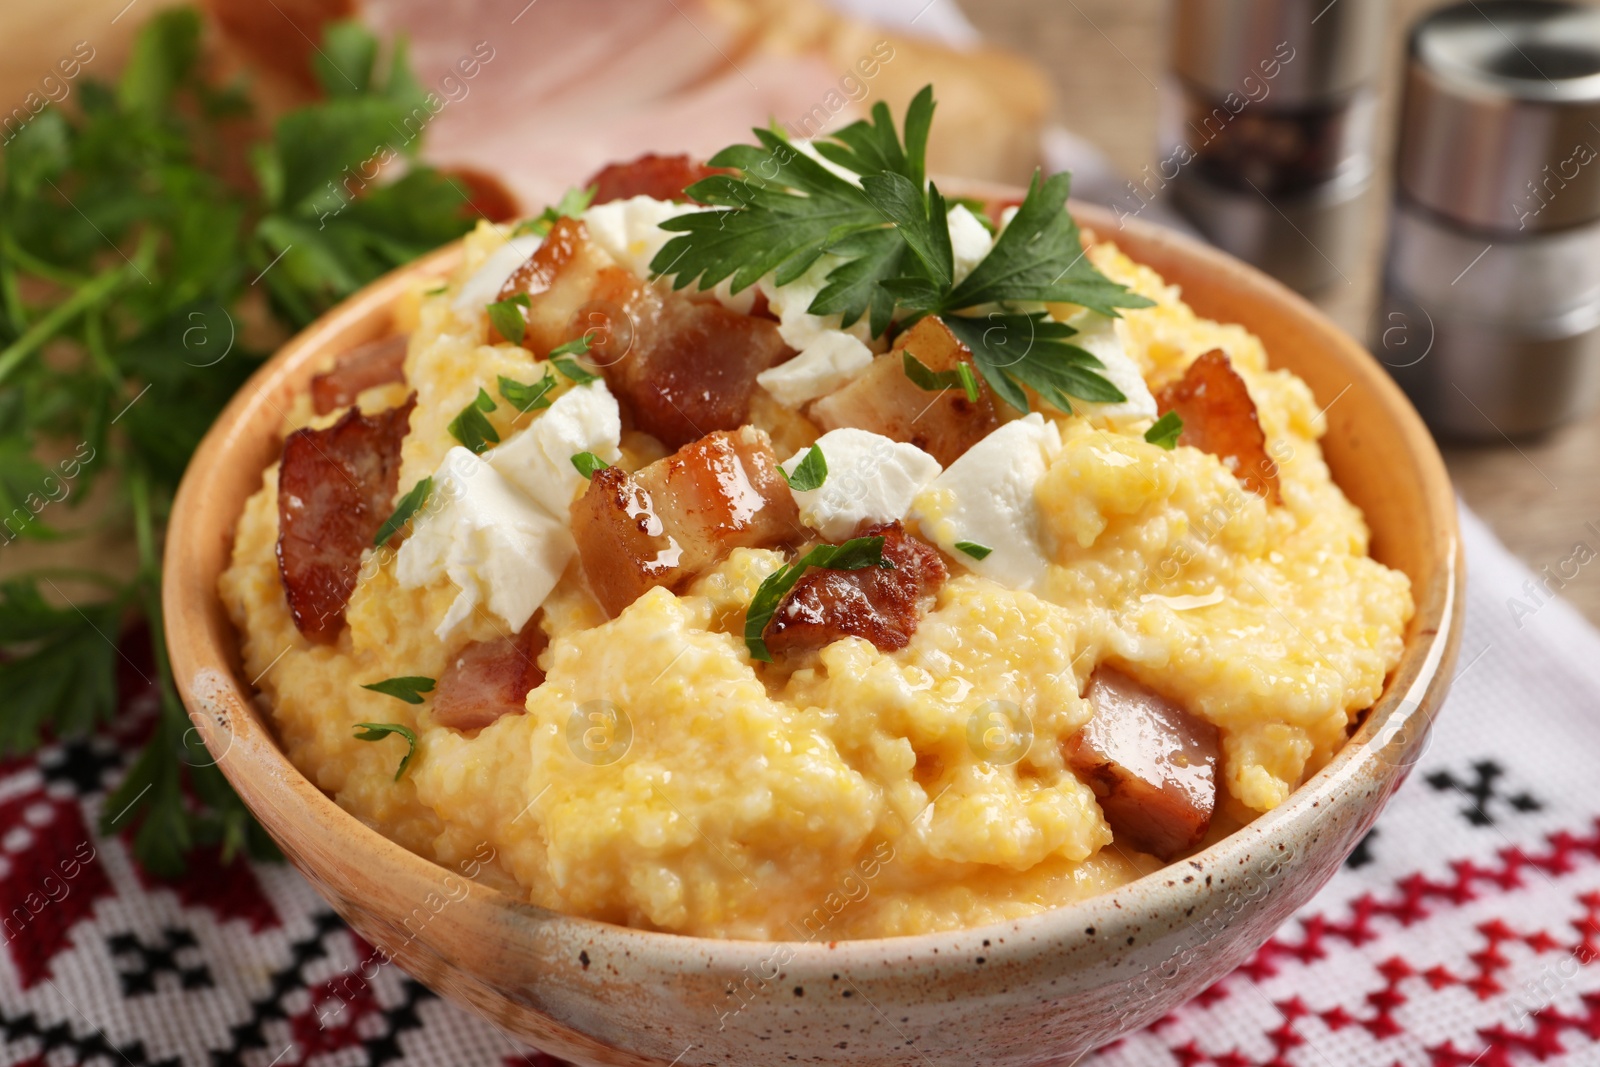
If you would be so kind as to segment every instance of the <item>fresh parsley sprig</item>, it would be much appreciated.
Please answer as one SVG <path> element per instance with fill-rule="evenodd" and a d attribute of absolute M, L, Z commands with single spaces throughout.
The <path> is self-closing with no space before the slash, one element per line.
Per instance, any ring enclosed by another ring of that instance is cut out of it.
<path fill-rule="evenodd" d="M 70 101 L 34 115 L 0 150 L 0 518 L 0 565 L 10 575 L 0 589 L 0 755 L 28 752 L 43 738 L 79 735 L 117 712 L 120 649 L 147 679 L 159 708 L 145 746 L 104 806 L 103 830 L 131 831 L 134 855 L 152 873 L 177 874 L 194 846 L 218 845 L 223 858 L 276 852 L 226 781 L 178 698 L 166 656 L 160 598 L 160 538 L 180 476 L 203 433 L 269 350 L 339 300 L 382 274 L 470 229 L 466 194 L 446 176 L 411 159 L 398 181 L 394 170 L 355 189 L 374 158 L 414 156 L 418 142 L 403 133 L 426 94 L 407 73 L 403 46 L 380 64 L 378 42 L 355 22 L 328 26 L 317 65 L 325 98 L 287 114 L 271 127 L 253 124 L 242 88 L 209 79 L 203 62 L 201 17 L 189 7 L 154 15 L 137 33 L 127 65 L 114 85 L 84 79 Z M 25 541 L 67 538 L 102 529 L 127 530 L 135 557 L 126 564 L 94 562 L 90 571 L 30 570 Z M 77 501 L 97 500 L 96 522 L 75 521 Z M 148 640 L 150 659 L 134 650 Z"/>
<path fill-rule="evenodd" d="M 744 638 L 752 659 L 772 663 L 773 658 L 763 638 L 764 632 L 784 597 L 791 591 L 807 569 L 811 567 L 850 571 L 868 568 L 895 569 L 894 562 L 883 556 L 884 536 L 852 538 L 839 545 L 818 545 L 791 563 L 772 573 L 760 584 L 747 612 Z"/>
<path fill-rule="evenodd" d="M 972 352 L 978 372 L 998 397 L 1019 410 L 1029 410 L 1028 388 L 1061 410 L 1071 410 L 1071 399 L 1114 403 L 1125 399 L 1093 355 L 1067 341 L 1076 331 L 1033 309 L 1040 303 L 1071 303 L 1114 317 L 1120 308 L 1149 307 L 1151 302 L 1103 275 L 1086 256 L 1079 229 L 1066 208 L 1070 177 L 1035 175 L 1016 214 L 972 272 L 957 283 L 945 201 L 935 185 L 926 181 L 925 152 L 935 106 L 930 85 L 916 95 L 905 114 L 903 141 L 885 104 L 875 104 L 871 116 L 812 143 L 815 159 L 774 130 L 755 129 L 756 145 L 733 145 L 712 157 L 710 164 L 736 172 L 706 178 L 688 189 L 689 196 L 716 209 L 667 219 L 661 227 L 675 234 L 651 261 L 652 272 L 672 277 L 674 286 L 708 289 L 727 279 L 736 293 L 769 274 L 782 287 L 823 263 L 826 279 L 807 310 L 818 315 L 839 314 L 846 328 L 866 316 L 873 336 L 883 336 L 897 320 L 904 327 L 927 315 L 938 315 Z M 853 182 L 826 166 L 823 161 L 858 177 Z"/>
<path fill-rule="evenodd" d="M 404 773 L 415 754 L 418 741 L 416 733 L 411 729 L 401 724 L 389 723 L 360 723 L 355 725 L 357 740 L 370 742 L 382 740 L 392 735 L 400 736 L 408 743 L 408 751 L 400 761 L 394 776 L 394 781 L 398 781 Z"/>
<path fill-rule="evenodd" d="M 797 492 L 807 492 L 816 490 L 824 484 L 828 474 L 826 458 L 820 446 L 814 444 L 805 454 L 791 472 L 781 466 L 777 469 L 791 489 Z"/>

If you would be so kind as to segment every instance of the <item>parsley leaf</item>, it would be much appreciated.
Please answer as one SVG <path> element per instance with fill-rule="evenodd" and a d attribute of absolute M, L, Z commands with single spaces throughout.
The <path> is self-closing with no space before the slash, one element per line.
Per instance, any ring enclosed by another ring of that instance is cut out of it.
<path fill-rule="evenodd" d="M 68 735 L 80 734 L 109 719 L 116 710 L 118 653 L 112 641 L 119 630 L 124 605 L 116 598 L 89 604 L 57 606 L 46 601 L 39 587 L 39 578 L 31 576 L 0 583 L 0 646 L 9 654 L 0 664 L 0 691 L 5 693 L 5 713 L 0 716 L 0 753 L 26 752 L 39 744 L 41 728 Z"/>
<path fill-rule="evenodd" d="M 1144 434 L 1144 440 L 1169 451 L 1175 448 L 1183 431 L 1183 421 L 1176 411 L 1168 411 L 1157 420 Z"/>
<path fill-rule="evenodd" d="M 992 553 L 992 548 L 975 542 L 967 541 L 955 542 L 955 548 L 963 553 L 976 560 L 982 560 Z"/>
<path fill-rule="evenodd" d="M 813 491 L 823 485 L 828 473 L 828 469 L 825 457 L 819 445 L 814 444 L 807 452 L 791 473 L 780 466 L 778 470 L 792 490 L 799 492 Z"/>
<path fill-rule="evenodd" d="M 491 324 L 499 335 L 513 344 L 520 345 L 525 337 L 527 324 L 522 310 L 531 306 L 531 299 L 526 293 L 518 293 L 506 299 L 488 304 L 486 309 Z"/>
<path fill-rule="evenodd" d="M 399 676 L 374 683 L 362 685 L 362 688 L 395 698 L 412 705 L 419 705 L 424 702 L 421 694 L 431 692 L 436 684 L 434 679 L 423 676 Z"/>
<path fill-rule="evenodd" d="M 822 263 L 826 276 L 807 310 L 818 315 L 838 314 L 846 327 L 867 316 L 872 336 L 882 336 L 898 317 L 905 325 L 928 314 L 939 315 L 974 353 L 979 373 L 998 397 L 1019 410 L 1028 411 L 1027 387 L 1061 410 L 1072 411 L 1070 398 L 1109 403 L 1125 399 L 1091 354 L 1060 342 L 1071 330 L 1017 304 L 1072 303 L 1115 317 L 1118 308 L 1147 307 L 1151 302 L 1103 275 L 1085 255 L 1079 229 L 1066 208 L 1070 179 L 1064 174 L 1045 178 L 1036 172 L 1019 210 L 974 269 L 956 283 L 946 200 L 926 178 L 925 152 L 935 106 L 930 85 L 918 93 L 906 111 L 903 142 L 885 105 L 875 104 L 870 121 L 859 121 L 810 144 L 820 158 L 859 177 L 859 183 L 845 180 L 772 130 L 754 129 L 757 145 L 731 145 L 709 162 L 736 172 L 703 179 L 688 190 L 691 196 L 715 209 L 666 220 L 661 227 L 674 234 L 650 263 L 653 274 L 671 276 L 677 289 L 696 281 L 705 290 L 727 279 L 735 293 L 769 274 L 782 287 Z M 973 396 L 976 383 L 964 379 L 960 384 Z"/>
<path fill-rule="evenodd" d="M 374 538 L 374 547 L 380 548 L 387 544 L 392 538 L 425 504 L 432 489 L 432 477 L 421 478 L 401 500 L 391 515 L 378 530 Z"/>
<path fill-rule="evenodd" d="M 747 612 L 744 638 L 752 659 L 764 662 L 773 662 L 763 638 L 764 632 L 781 602 L 809 567 L 849 571 L 875 567 L 895 570 L 895 565 L 882 554 L 885 537 L 879 536 L 852 538 L 840 545 L 818 545 L 793 562 L 772 573 L 760 584 Z"/>
<path fill-rule="evenodd" d="M 571 341 L 563 343 L 550 351 L 547 359 L 562 375 L 579 385 L 600 380 L 601 376 L 593 373 L 571 356 L 585 354 L 589 351 L 591 344 L 588 333 Z"/>
<path fill-rule="evenodd" d="M 968 400 L 975 403 L 979 398 L 979 389 L 975 371 L 965 362 L 960 362 L 954 370 L 936 372 L 923 363 L 909 350 L 903 350 L 902 362 L 905 373 L 914 384 L 926 391 L 942 391 L 952 388 L 963 388 Z"/>
<path fill-rule="evenodd" d="M 503 376 L 498 376 L 498 389 L 502 397 L 521 413 L 550 407 L 553 402 L 549 395 L 557 383 L 555 376 L 547 373 L 538 381 L 528 385 Z"/>
<path fill-rule="evenodd" d="M 475 454 L 481 454 L 494 444 L 498 444 L 500 440 L 498 433 L 483 413 L 496 410 L 497 405 L 481 386 L 477 397 L 462 410 L 448 426 L 448 431 L 464 446 Z"/>
<path fill-rule="evenodd" d="M 543 237 L 548 235 L 556 222 L 563 217 L 580 218 L 590 205 L 597 191 L 596 185 L 585 189 L 569 188 L 562 196 L 556 205 L 548 206 L 536 217 L 522 221 L 513 229 L 512 237 L 533 234 Z"/>
<path fill-rule="evenodd" d="M 404 725 L 392 723 L 358 723 L 353 728 L 357 730 L 356 739 L 363 741 L 380 741 L 391 735 L 397 735 L 405 739 L 409 745 L 407 753 L 400 761 L 393 780 L 398 781 L 404 773 L 409 763 L 415 754 L 418 741 L 416 733 Z M 420 698 L 415 702 L 421 703 Z"/>
<path fill-rule="evenodd" d="M 596 471 L 608 468 L 608 464 L 592 452 L 585 451 L 574 454 L 571 458 L 572 464 L 585 479 L 592 479 Z"/>

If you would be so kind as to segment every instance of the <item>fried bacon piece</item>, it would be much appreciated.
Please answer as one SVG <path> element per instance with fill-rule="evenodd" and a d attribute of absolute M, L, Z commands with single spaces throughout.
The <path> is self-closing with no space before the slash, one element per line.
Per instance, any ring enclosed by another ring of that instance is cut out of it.
<path fill-rule="evenodd" d="M 311 641 L 332 642 L 343 625 L 345 610 L 357 579 L 362 554 L 392 510 L 399 474 L 401 446 L 415 401 L 414 395 L 403 405 L 368 417 L 354 408 L 326 429 L 300 429 L 285 440 L 279 475 L 279 536 L 277 546 L 279 571 L 296 626 Z"/>
<path fill-rule="evenodd" d="M 385 384 L 404 381 L 403 367 L 408 345 L 409 334 L 400 334 L 361 345 L 342 354 L 331 369 L 314 377 L 310 383 L 314 413 L 324 415 L 354 403 L 361 392 Z"/>
<path fill-rule="evenodd" d="M 1067 764 L 1092 787 L 1114 836 L 1167 861 L 1198 845 L 1209 827 L 1216 801 L 1216 771 L 1219 749 L 1218 730 L 1113 668 L 1102 665 L 1092 674 L 1086 695 L 1095 713 L 1088 723 L 1064 743 Z"/>
<path fill-rule="evenodd" d="M 947 467 L 1000 424 L 992 395 L 986 386 L 980 386 L 979 400 L 972 402 L 960 387 L 933 394 L 917 386 L 905 374 L 903 353 L 910 351 L 916 359 L 935 372 L 954 370 L 960 362 L 972 363 L 971 353 L 937 317 L 929 316 L 898 337 L 891 352 L 878 357 L 861 375 L 839 390 L 814 402 L 809 411 L 810 418 L 826 431 L 848 426 L 868 430 L 921 448 Z"/>
<path fill-rule="evenodd" d="M 524 346 L 538 354 L 585 335 L 590 339 L 589 361 L 599 367 L 635 426 L 675 449 L 716 430 L 733 430 L 746 423 L 758 373 L 793 356 L 770 319 L 736 313 L 714 302 L 697 300 L 647 284 L 614 263 L 590 241 L 581 221 L 561 219 L 538 251 L 510 277 L 499 296 L 502 300 L 521 292 L 530 297 Z"/>
<path fill-rule="evenodd" d="M 659 200 L 691 201 L 685 191 L 689 185 L 716 174 L 730 173 L 725 170 L 707 166 L 688 155 L 665 156 L 649 153 L 630 161 L 609 164 L 584 183 L 597 189 L 592 203 L 599 204 L 644 195 Z"/>
<path fill-rule="evenodd" d="M 777 468 L 777 459 L 766 433 L 748 425 L 735 432 L 715 432 L 632 474 L 613 466 L 596 472 L 583 496 L 572 507 L 572 528 L 590 585 L 600 603 L 614 616 L 654 586 L 680 587 L 737 547 L 760 547 L 782 543 L 794 538 L 798 529 L 798 509 Z"/>
<path fill-rule="evenodd" d="M 884 536 L 883 556 L 895 565 L 893 570 L 869 567 L 851 572 L 816 568 L 807 571 L 777 608 L 762 637 L 773 655 L 792 656 L 814 651 L 849 635 L 864 638 L 882 652 L 905 648 L 917 628 L 920 599 L 937 591 L 949 574 L 937 550 L 904 532 L 900 521 L 863 528 L 857 536 Z"/>
<path fill-rule="evenodd" d="M 1177 443 L 1190 446 L 1217 456 L 1249 492 L 1268 497 L 1272 502 L 1281 503 L 1276 465 L 1267 454 L 1265 436 L 1259 424 L 1256 408 L 1245 384 L 1222 350 L 1212 350 L 1197 358 L 1180 379 L 1164 387 L 1156 397 L 1161 414 L 1176 410 L 1184 425 Z"/>
<path fill-rule="evenodd" d="M 544 683 L 545 675 L 536 661 L 549 642 L 536 616 L 527 623 L 520 634 L 491 641 L 471 643 L 461 650 L 440 677 L 432 702 L 433 718 L 440 725 L 464 731 L 488 726 L 502 716 L 524 713 L 528 692 Z"/>

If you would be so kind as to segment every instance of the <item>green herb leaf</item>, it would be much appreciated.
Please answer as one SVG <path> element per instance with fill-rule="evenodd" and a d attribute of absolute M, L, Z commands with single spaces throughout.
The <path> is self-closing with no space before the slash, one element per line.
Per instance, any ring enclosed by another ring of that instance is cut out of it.
<path fill-rule="evenodd" d="M 419 480 L 401 500 L 392 514 L 379 529 L 374 539 L 374 546 L 381 548 L 425 505 L 432 488 L 432 479 L 431 476 Z"/>
<path fill-rule="evenodd" d="M 1183 421 L 1176 411 L 1169 411 L 1158 419 L 1144 434 L 1144 440 L 1169 451 L 1175 448 L 1183 430 Z"/>
<path fill-rule="evenodd" d="M 564 193 L 556 205 L 548 206 L 536 217 L 522 221 L 514 228 L 512 236 L 535 234 L 542 237 L 548 235 L 556 222 L 563 217 L 580 218 L 590 205 L 597 190 L 596 185 L 584 189 L 570 188 Z"/>
<path fill-rule="evenodd" d="M 609 465 L 594 453 L 585 451 L 575 454 L 571 458 L 572 464 L 585 479 L 592 479 L 595 472 L 609 467 Z"/>
<path fill-rule="evenodd" d="M 449 433 L 475 454 L 481 454 L 491 446 L 500 442 L 499 434 L 483 413 L 496 410 L 496 404 L 481 387 L 475 400 L 462 410 L 448 426 Z"/>
<path fill-rule="evenodd" d="M 29 751 L 39 743 L 42 728 L 70 736 L 80 734 L 109 719 L 116 710 L 116 672 L 119 658 L 113 641 L 120 630 L 120 617 L 125 606 L 116 599 L 58 607 L 46 601 L 34 577 L 0 583 L 0 647 L 6 655 L 0 662 L 0 691 L 5 693 L 5 713 L 0 716 L 0 754 Z"/>
<path fill-rule="evenodd" d="M 591 372 L 571 356 L 587 354 L 591 346 L 589 335 L 585 334 L 575 339 L 564 343 L 551 350 L 548 356 L 549 362 L 564 376 L 578 385 L 600 380 L 601 376 Z"/>
<path fill-rule="evenodd" d="M 812 491 L 823 485 L 828 473 L 827 462 L 819 445 L 813 445 L 790 474 L 781 465 L 778 470 L 793 491 L 803 492 Z"/>
<path fill-rule="evenodd" d="M 860 177 L 859 184 L 840 178 L 771 130 L 753 130 L 758 145 L 734 145 L 713 156 L 711 164 L 736 171 L 697 182 L 688 193 L 716 209 L 668 219 L 661 227 L 675 234 L 650 263 L 653 274 L 671 276 L 677 289 L 696 281 L 705 290 L 727 279 L 735 293 L 770 274 L 774 285 L 787 285 L 822 261 L 828 270 L 807 311 L 820 315 L 838 314 L 846 327 L 868 315 L 872 336 L 882 336 L 898 316 L 904 325 L 927 313 L 958 320 L 961 312 L 996 310 L 1014 326 L 1029 322 L 1028 337 L 1059 341 L 1037 325 L 1044 317 L 1012 310 L 1017 303 L 1074 303 L 1115 317 L 1117 308 L 1148 307 L 1151 302 L 1101 274 L 1085 254 L 1078 227 L 1066 209 L 1069 177 L 1036 175 L 1016 215 L 971 273 L 956 285 L 946 200 L 926 178 L 925 151 L 934 109 L 931 87 L 924 87 L 907 110 L 903 143 L 884 104 L 874 106 L 871 120 L 854 123 L 810 145 L 821 158 Z M 1011 342 L 1008 350 L 997 351 L 1004 339 L 988 343 L 977 367 L 1002 400 L 1026 412 L 1028 386 L 1069 412 L 1067 396 L 1104 403 L 1122 396 L 1093 358 L 1070 346 Z M 993 324 L 962 330 L 963 335 L 993 336 Z"/>
<path fill-rule="evenodd" d="M 759 586 L 748 610 L 744 634 L 745 641 L 752 658 L 764 662 L 773 662 L 762 635 L 781 602 L 809 567 L 849 571 L 873 567 L 894 570 L 894 563 L 883 556 L 884 536 L 853 538 L 839 545 L 818 545 L 793 562 L 769 575 Z"/>
<path fill-rule="evenodd" d="M 363 741 L 380 741 L 391 735 L 397 735 L 405 739 L 408 744 L 408 752 L 400 761 L 393 780 L 398 781 L 404 773 L 409 763 L 415 754 L 418 741 L 416 733 L 405 725 L 390 723 L 360 723 L 355 725 L 356 739 Z M 416 702 L 421 702 L 419 697 Z"/>
<path fill-rule="evenodd" d="M 431 692 L 436 684 L 434 679 L 423 676 L 399 676 L 374 683 L 362 685 L 362 688 L 399 699 L 408 704 L 419 705 L 424 702 L 421 694 Z"/>
<path fill-rule="evenodd" d="M 486 308 L 490 322 L 499 335 L 514 344 L 520 345 L 525 337 L 527 324 L 522 310 L 531 306 L 530 297 L 522 292 L 508 298 L 489 304 Z"/>
<path fill-rule="evenodd" d="M 961 541 L 954 544 L 956 549 L 976 560 L 982 560 L 992 553 L 992 548 L 975 542 Z"/>
<path fill-rule="evenodd" d="M 903 368 L 908 378 L 918 387 L 927 391 L 942 391 L 952 388 L 961 388 L 969 401 L 976 402 L 980 396 L 976 375 L 971 366 L 965 362 L 960 362 L 954 370 L 936 372 L 920 361 L 909 349 L 903 351 Z"/>
<path fill-rule="evenodd" d="M 1068 396 L 1097 403 L 1122 402 L 1127 397 L 1099 372 L 1104 369 L 1100 360 L 1088 351 L 1064 341 L 1077 333 L 1072 327 L 1048 319 L 1044 313 L 1020 314 L 993 312 L 982 318 L 953 315 L 942 318 L 945 324 L 971 351 L 979 372 L 995 393 L 1018 410 L 1029 410 L 1025 385 L 1063 412 L 1073 411 Z"/>
<path fill-rule="evenodd" d="M 557 383 L 555 376 L 547 373 L 539 380 L 530 384 L 525 384 L 503 376 L 498 376 L 498 389 L 502 397 L 520 412 L 525 413 L 532 410 L 548 408 L 553 402 L 549 395 Z"/>

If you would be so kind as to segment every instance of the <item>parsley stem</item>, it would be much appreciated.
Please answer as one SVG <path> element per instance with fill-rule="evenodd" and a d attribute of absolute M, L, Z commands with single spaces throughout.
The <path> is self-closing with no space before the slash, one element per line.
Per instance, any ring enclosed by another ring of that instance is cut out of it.
<path fill-rule="evenodd" d="M 0 384 L 4 382 L 22 361 L 53 339 L 69 321 L 107 299 L 128 277 L 128 267 L 107 270 L 80 288 L 68 299 L 55 307 L 30 327 L 17 340 L 0 352 Z"/>

